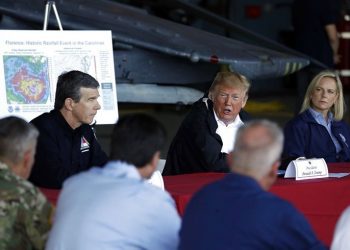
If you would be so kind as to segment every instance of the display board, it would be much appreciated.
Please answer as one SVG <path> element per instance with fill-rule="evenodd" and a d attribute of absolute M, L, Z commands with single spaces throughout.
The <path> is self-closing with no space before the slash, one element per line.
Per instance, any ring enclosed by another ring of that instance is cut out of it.
<path fill-rule="evenodd" d="M 95 78 L 100 84 L 99 92 L 100 96 L 99 101 L 101 108 L 97 113 L 95 120 L 97 124 L 114 124 L 118 118 L 117 95 L 114 67 L 112 39 L 111 31 L 39 31 L 17 30 L 0 30 L 0 118 L 5 116 L 12 115 L 21 117 L 29 121 L 44 112 L 47 112 L 53 109 L 57 79 L 62 72 L 73 70 L 79 70 L 89 74 Z"/>

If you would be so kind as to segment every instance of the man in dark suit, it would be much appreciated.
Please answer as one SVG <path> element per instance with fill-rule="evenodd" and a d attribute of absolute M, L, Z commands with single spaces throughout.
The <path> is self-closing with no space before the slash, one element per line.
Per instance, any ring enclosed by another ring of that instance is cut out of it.
<path fill-rule="evenodd" d="M 296 77 L 297 89 L 298 93 L 296 109 L 295 110 L 296 114 L 299 113 L 307 87 L 316 74 L 325 69 L 334 69 L 336 64 L 340 62 L 340 57 L 338 52 L 339 46 L 339 41 L 336 24 L 338 20 L 340 11 L 340 0 L 325 0 L 321 1 L 315 0 L 294 0 L 292 7 L 292 24 L 294 28 L 295 41 L 294 48 L 299 51 L 317 60 L 320 64 L 311 64 L 302 70 L 297 72 Z"/>
<path fill-rule="evenodd" d="M 228 158 L 230 162 L 231 173 L 220 180 L 208 185 L 194 195 L 186 209 L 183 219 L 182 227 L 180 231 L 180 250 L 225 249 L 325 249 L 321 242 L 317 239 L 309 224 L 300 212 L 289 203 L 267 191 L 276 179 L 279 161 L 283 145 L 283 134 L 276 124 L 262 119 L 247 123 L 239 128 L 233 152 Z"/>
<path fill-rule="evenodd" d="M 170 146 L 167 157 L 163 175 L 172 175 L 199 172 L 228 172 L 228 167 L 226 161 L 226 156 L 233 148 L 233 144 L 237 129 L 248 119 L 248 115 L 242 110 L 247 101 L 250 84 L 244 76 L 234 72 L 219 72 L 215 78 L 209 90 L 208 98 L 204 97 L 194 103 L 190 113 L 186 116 Z"/>

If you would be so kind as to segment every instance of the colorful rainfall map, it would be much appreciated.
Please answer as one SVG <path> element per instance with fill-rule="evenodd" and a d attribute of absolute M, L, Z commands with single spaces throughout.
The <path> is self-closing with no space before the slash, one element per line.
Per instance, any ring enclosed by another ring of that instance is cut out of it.
<path fill-rule="evenodd" d="M 49 98 L 50 92 L 48 69 L 48 61 L 47 57 L 41 56 L 3 56 L 5 78 L 7 98 L 7 104 L 45 104 Z"/>

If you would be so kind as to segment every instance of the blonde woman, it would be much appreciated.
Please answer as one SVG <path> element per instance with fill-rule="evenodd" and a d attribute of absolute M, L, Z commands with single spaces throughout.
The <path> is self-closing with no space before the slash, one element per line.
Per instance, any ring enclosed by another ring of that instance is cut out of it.
<path fill-rule="evenodd" d="M 292 160 L 298 157 L 315 158 L 324 158 L 326 162 L 339 162 L 350 161 L 350 151 L 349 147 L 350 139 L 350 127 L 342 120 L 345 108 L 342 85 L 341 81 L 335 72 L 329 71 L 322 71 L 313 78 L 306 92 L 300 114 L 286 124 L 284 131 L 285 137 L 283 160 Z"/>

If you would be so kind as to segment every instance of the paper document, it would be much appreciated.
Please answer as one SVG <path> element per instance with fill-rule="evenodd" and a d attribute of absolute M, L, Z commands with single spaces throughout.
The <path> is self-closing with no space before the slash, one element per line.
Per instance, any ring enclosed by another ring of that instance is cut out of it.
<path fill-rule="evenodd" d="M 329 177 L 338 178 L 344 177 L 350 174 L 350 173 L 329 173 Z"/>
<path fill-rule="evenodd" d="M 161 175 L 160 171 L 156 170 L 148 181 L 149 183 L 162 189 L 163 190 L 165 190 L 164 186 L 164 182 L 162 177 L 162 173 Z"/>

